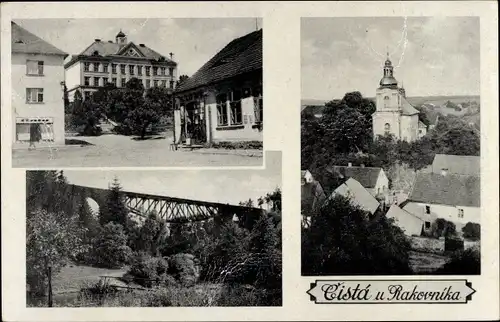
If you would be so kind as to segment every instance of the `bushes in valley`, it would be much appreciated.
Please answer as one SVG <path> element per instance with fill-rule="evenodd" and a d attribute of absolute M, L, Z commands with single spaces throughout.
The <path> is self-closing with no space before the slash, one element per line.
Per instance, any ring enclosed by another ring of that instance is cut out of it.
<path fill-rule="evenodd" d="M 131 260 L 131 264 L 129 270 L 126 275 L 126 278 L 130 277 L 130 279 L 136 283 L 145 287 L 175 285 L 176 281 L 168 273 L 169 269 L 169 265 L 166 259 L 159 257 L 153 257 L 144 253 L 139 253 Z"/>
<path fill-rule="evenodd" d="M 450 260 L 443 266 L 439 269 L 434 272 L 434 274 L 451 275 L 475 275 L 481 273 L 481 261 L 480 250 L 477 248 L 469 248 L 471 249 L 461 250 L 457 251 L 452 254 Z"/>
<path fill-rule="evenodd" d="M 200 270 L 199 263 L 195 256 L 191 254 L 180 253 L 168 257 L 169 269 L 169 273 L 183 286 L 189 287 L 194 285 L 198 280 L 200 276 Z"/>
<path fill-rule="evenodd" d="M 480 224 L 469 222 L 462 228 L 463 237 L 469 239 L 474 240 L 478 240 L 480 239 L 481 229 Z"/>
<path fill-rule="evenodd" d="M 94 265 L 106 268 L 119 268 L 126 264 L 130 261 L 133 252 L 127 244 L 128 238 L 123 228 L 120 224 L 110 222 L 103 226 L 101 233 L 94 239 L 91 257 Z"/>
<path fill-rule="evenodd" d="M 311 218 L 310 226 L 302 229 L 302 274 L 310 276 L 320 275 L 392 275 L 411 274 L 409 251 L 411 246 L 409 241 L 402 231 L 384 216 L 377 216 L 370 218 L 369 214 L 358 207 L 351 205 L 350 200 L 341 196 L 337 196 L 323 205 Z"/>

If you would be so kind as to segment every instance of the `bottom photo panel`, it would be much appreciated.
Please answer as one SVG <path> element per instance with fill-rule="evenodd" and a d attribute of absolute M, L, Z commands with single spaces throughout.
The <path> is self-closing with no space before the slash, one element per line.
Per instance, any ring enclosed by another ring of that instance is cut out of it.
<path fill-rule="evenodd" d="M 282 152 L 266 152 L 264 169 L 164 170 L 66 170 L 26 171 L 26 301 L 28 307 L 155 307 L 184 306 L 282 306 L 282 241 L 281 222 Z"/>

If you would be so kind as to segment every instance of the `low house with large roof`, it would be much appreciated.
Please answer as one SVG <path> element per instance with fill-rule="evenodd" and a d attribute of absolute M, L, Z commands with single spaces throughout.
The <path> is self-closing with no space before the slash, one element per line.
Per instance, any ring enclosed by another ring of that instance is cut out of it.
<path fill-rule="evenodd" d="M 63 63 L 68 54 L 15 23 L 11 21 L 11 47 L 12 109 L 13 115 L 12 120 L 13 144 L 17 146 L 27 145 L 32 141 L 42 144 L 65 144 L 64 99 L 64 70 Z"/>
<path fill-rule="evenodd" d="M 404 210 L 421 219 L 424 221 L 424 229 L 430 229 L 432 222 L 439 218 L 442 218 L 452 222 L 456 225 L 458 230 L 468 222 L 476 223 L 480 223 L 480 177 L 473 175 L 462 175 L 445 172 L 439 173 L 429 173 L 419 172 L 416 177 L 415 182 L 407 200 L 401 204 Z"/>
<path fill-rule="evenodd" d="M 352 178 L 350 178 L 342 184 L 336 189 L 334 191 L 330 197 L 331 198 L 336 195 L 340 195 L 350 199 L 352 204 L 359 207 L 373 215 L 379 207 L 380 203 L 372 196 L 368 190 L 363 187 L 361 183 L 356 180 Z"/>
<path fill-rule="evenodd" d="M 193 75 L 179 85 L 175 92 L 176 100 L 176 105 L 174 113 L 175 133 L 176 143 L 189 142 L 201 143 L 223 141 L 263 141 L 263 135 L 262 55 L 262 29 L 261 29 L 235 39 L 228 44 L 207 62 Z"/>
<path fill-rule="evenodd" d="M 347 166 L 333 166 L 328 168 L 328 171 L 334 175 L 342 179 L 346 179 L 353 178 L 362 185 L 365 189 L 369 191 L 372 196 L 375 196 L 386 193 L 389 188 L 389 180 L 383 169 L 379 167 L 351 166 L 353 165 L 349 163 Z"/>

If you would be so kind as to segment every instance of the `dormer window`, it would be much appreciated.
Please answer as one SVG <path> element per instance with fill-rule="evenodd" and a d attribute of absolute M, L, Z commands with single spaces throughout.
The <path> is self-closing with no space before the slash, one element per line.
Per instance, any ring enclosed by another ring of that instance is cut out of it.
<path fill-rule="evenodd" d="M 93 54 L 93 56 L 99 56 L 99 52 L 98 51 L 94 51 Z"/>

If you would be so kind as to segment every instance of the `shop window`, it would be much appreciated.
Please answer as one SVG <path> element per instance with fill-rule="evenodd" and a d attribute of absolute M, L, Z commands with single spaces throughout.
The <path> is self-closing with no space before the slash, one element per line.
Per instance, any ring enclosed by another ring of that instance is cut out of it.
<path fill-rule="evenodd" d="M 227 96 L 226 94 L 222 94 L 217 96 L 216 100 L 217 104 L 217 125 L 220 126 L 224 126 L 228 125 L 227 104 Z"/>
<path fill-rule="evenodd" d="M 27 103 L 43 103 L 43 88 L 27 88 L 26 91 L 26 99 Z"/>
<path fill-rule="evenodd" d="M 242 115 L 241 96 L 241 92 L 240 90 L 236 90 L 231 92 L 231 100 L 230 104 L 231 116 L 231 124 L 234 125 L 239 125 L 243 123 L 242 120 Z"/>
<path fill-rule="evenodd" d="M 42 61 L 27 60 L 26 67 L 27 65 L 27 75 L 34 75 L 43 76 L 44 68 L 44 62 Z"/>

